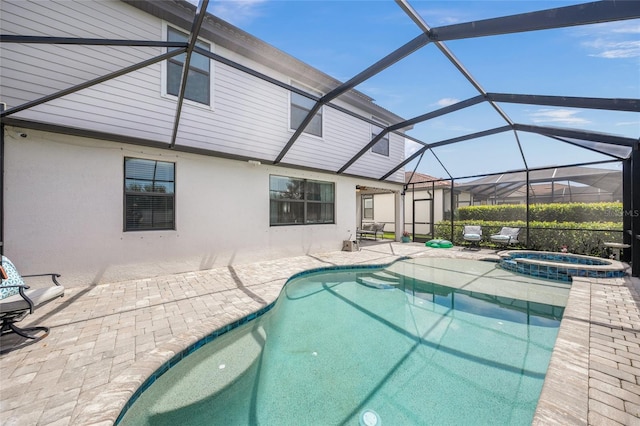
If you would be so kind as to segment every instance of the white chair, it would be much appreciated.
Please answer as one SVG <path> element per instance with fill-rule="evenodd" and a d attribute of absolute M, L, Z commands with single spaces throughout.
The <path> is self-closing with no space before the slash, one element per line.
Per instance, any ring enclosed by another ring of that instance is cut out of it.
<path fill-rule="evenodd" d="M 469 248 L 473 247 L 480 248 L 479 245 L 482 239 L 482 230 L 481 226 L 477 226 L 465 225 L 463 229 L 463 239 L 469 243 Z"/>
<path fill-rule="evenodd" d="M 499 234 L 491 235 L 490 239 L 493 242 L 505 246 L 505 247 L 512 244 L 519 244 L 518 236 L 520 232 L 520 228 L 502 227 Z"/>

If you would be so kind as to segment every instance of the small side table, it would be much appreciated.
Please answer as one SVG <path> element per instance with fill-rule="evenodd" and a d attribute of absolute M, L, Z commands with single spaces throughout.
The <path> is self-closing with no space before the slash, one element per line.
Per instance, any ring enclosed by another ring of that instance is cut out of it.
<path fill-rule="evenodd" d="M 604 246 L 608 248 L 609 250 L 607 251 L 611 251 L 612 249 L 617 251 L 618 257 L 617 255 L 617 260 L 620 260 L 622 250 L 631 247 L 629 244 L 612 242 L 604 242 Z M 612 252 L 609 257 L 612 259 L 616 259 L 616 255 Z"/>

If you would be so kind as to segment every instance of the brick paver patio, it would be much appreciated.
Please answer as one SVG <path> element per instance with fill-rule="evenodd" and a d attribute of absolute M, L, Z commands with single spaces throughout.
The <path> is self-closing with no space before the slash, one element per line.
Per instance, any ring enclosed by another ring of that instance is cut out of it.
<path fill-rule="evenodd" d="M 46 306 L 24 320 L 22 325 L 46 325 L 51 327 L 51 335 L 35 344 L 26 344 L 14 335 L 2 336 L 0 344 L 4 354 L 0 355 L 0 425 L 65 425 L 112 424 L 133 391 L 156 369 L 175 354 L 214 330 L 254 312 L 275 300 L 288 277 L 300 271 L 330 265 L 387 263 L 403 256 L 438 256 L 476 258 L 491 257 L 493 252 L 484 250 L 476 252 L 455 248 L 448 250 L 427 248 L 420 244 L 386 243 L 367 245 L 357 252 L 331 252 L 145 279 L 66 289 L 65 297 Z M 627 278 L 607 280 L 575 280 L 534 421 L 535 424 L 640 424 L 640 280 Z"/>

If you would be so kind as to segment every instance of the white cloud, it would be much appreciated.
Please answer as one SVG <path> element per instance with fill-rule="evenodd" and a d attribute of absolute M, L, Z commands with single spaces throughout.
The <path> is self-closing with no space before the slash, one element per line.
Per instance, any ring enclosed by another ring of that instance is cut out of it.
<path fill-rule="evenodd" d="M 585 46 L 590 47 L 598 52 L 590 54 L 590 56 L 599 57 L 608 59 L 640 57 L 640 41 L 623 41 L 617 42 L 600 39 L 584 43 Z"/>
<path fill-rule="evenodd" d="M 606 24 L 602 24 L 602 26 L 608 25 L 608 27 L 606 30 L 612 33 L 635 34 L 640 34 L 640 23 L 637 21 L 616 21 L 618 22 L 613 22 Z"/>
<path fill-rule="evenodd" d="M 265 0 L 216 0 L 209 3 L 208 12 L 222 19 L 235 25 L 245 24 L 260 16 L 260 6 L 267 1 Z M 194 2 L 197 4 L 197 0 L 188 0 Z"/>
<path fill-rule="evenodd" d="M 460 102 L 460 100 L 455 98 L 443 98 L 439 100 L 434 104 L 441 107 L 445 107 Z"/>
<path fill-rule="evenodd" d="M 564 109 L 541 109 L 529 115 L 534 123 L 558 123 L 571 125 L 590 124 L 589 120 L 576 116 L 579 111 L 576 111 Z"/>
<path fill-rule="evenodd" d="M 440 26 L 451 25 L 467 21 L 469 20 L 464 12 L 450 8 L 445 8 L 441 9 L 435 8 L 423 8 L 417 10 L 418 14 L 425 20 L 428 25 L 435 27 Z"/>
<path fill-rule="evenodd" d="M 589 38 L 581 45 L 591 51 L 588 56 L 610 59 L 633 58 L 640 57 L 640 40 L 637 40 L 637 35 L 640 34 L 640 24 L 634 21 L 626 21 L 622 22 L 615 22 L 591 25 L 582 27 L 574 32 L 575 36 Z"/>

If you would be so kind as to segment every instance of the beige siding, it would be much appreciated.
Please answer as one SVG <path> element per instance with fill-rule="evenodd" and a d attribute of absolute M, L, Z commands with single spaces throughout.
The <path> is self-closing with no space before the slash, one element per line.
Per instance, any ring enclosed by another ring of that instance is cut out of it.
<path fill-rule="evenodd" d="M 269 161 L 274 160 L 294 133 L 289 128 L 289 91 L 212 60 L 212 105 L 206 106 L 184 101 L 176 144 Z M 18 113 L 14 117 L 168 143 L 171 138 L 177 104 L 176 97 L 162 95 L 163 65 L 158 63 L 145 68 Z M 9 108 L 110 73 L 163 53 L 163 48 L 55 45 L 37 44 L 3 44 L 0 54 L 2 69 L 0 91 Z M 162 40 L 165 22 L 117 0 L 67 0 L 53 1 L 3 0 L 0 4 L 2 33 L 80 37 L 149 40 Z M 323 118 L 324 133 L 322 139 L 303 134 L 283 159 L 283 163 L 333 171 L 337 171 L 371 140 L 370 124 L 325 106 Z M 390 157 L 367 153 L 346 172 L 378 179 L 404 158 L 404 139 L 391 134 Z M 237 54 L 210 43 L 216 53 L 287 83 L 291 78 Z M 403 170 L 390 177 L 391 181 L 402 182 Z M 355 111 L 364 116 L 371 116 L 363 111 Z"/>
<path fill-rule="evenodd" d="M 333 171 L 338 170 L 370 140 L 368 134 L 369 125 L 365 122 L 355 119 L 328 107 L 323 108 L 323 138 L 311 136 L 303 133 L 283 160 L 288 163 L 303 165 L 314 162 Z M 291 131 L 289 136 L 294 135 Z"/>
<path fill-rule="evenodd" d="M 378 179 L 389 172 L 393 168 L 405 159 L 404 154 L 405 142 L 403 137 L 395 134 L 390 134 L 389 147 L 389 155 L 388 157 L 368 151 L 346 170 L 345 172 Z M 396 182 L 404 182 L 404 168 L 402 168 L 387 179 Z M 367 124 L 367 142 L 358 146 L 358 150 L 365 146 L 371 139 L 371 132 L 369 124 Z"/>
<path fill-rule="evenodd" d="M 4 102 L 11 107 L 112 72 L 162 52 L 158 48 L 124 47 L 93 47 L 66 45 L 30 44 L 3 44 L 1 54 L 3 75 L 1 84 Z M 71 37 L 160 40 L 160 29 L 151 17 L 118 1 L 47 1 L 3 0 L 0 4 L 2 33 L 9 34 Z"/>

